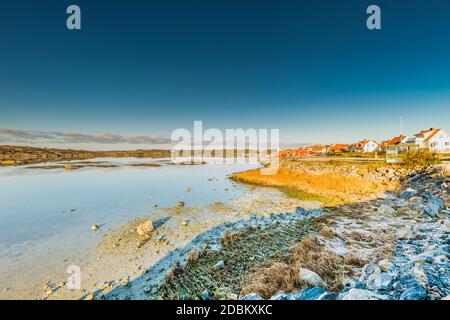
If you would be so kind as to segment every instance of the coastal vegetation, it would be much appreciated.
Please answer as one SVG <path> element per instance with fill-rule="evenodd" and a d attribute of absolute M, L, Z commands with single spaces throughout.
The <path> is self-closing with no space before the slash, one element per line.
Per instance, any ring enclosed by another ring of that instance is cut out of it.
<path fill-rule="evenodd" d="M 404 166 L 410 168 L 421 169 L 437 164 L 441 162 L 441 158 L 439 154 L 431 152 L 426 149 L 419 149 L 417 150 L 403 153 L 400 156 L 401 161 Z"/>
<path fill-rule="evenodd" d="M 247 232 L 239 231 L 229 231 L 224 234 L 221 240 L 222 247 L 219 251 L 209 250 L 205 247 L 198 252 L 190 252 L 186 266 L 175 265 L 169 273 L 161 288 L 160 294 L 163 299 L 201 299 L 201 293 L 206 290 L 209 295 L 224 298 L 222 299 L 237 298 L 236 293 L 240 293 L 250 273 L 258 266 L 262 267 L 273 261 L 277 261 L 281 263 L 288 258 L 291 247 L 308 235 L 318 231 L 318 225 L 314 220 L 308 219 L 289 224 L 273 224 L 270 229 L 255 228 L 251 227 Z M 293 288 L 297 282 L 285 281 L 285 285 Z"/>
<path fill-rule="evenodd" d="M 317 201 L 322 203 L 326 206 L 334 206 L 369 199 L 375 195 L 390 190 L 394 190 L 399 187 L 397 179 L 390 179 L 391 175 L 388 168 L 383 167 L 384 164 L 372 163 L 358 163 L 331 161 L 327 162 L 323 161 L 306 161 L 285 159 L 280 162 L 280 168 L 275 175 L 261 175 L 260 170 L 251 170 L 234 174 L 231 178 L 236 181 L 263 186 L 277 187 L 284 191 L 290 196 L 304 200 Z M 376 178 L 387 174 L 388 178 Z"/>

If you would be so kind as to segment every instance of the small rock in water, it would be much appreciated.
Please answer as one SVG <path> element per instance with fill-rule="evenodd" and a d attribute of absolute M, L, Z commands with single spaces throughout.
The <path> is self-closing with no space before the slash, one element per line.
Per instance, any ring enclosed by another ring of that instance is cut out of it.
<path fill-rule="evenodd" d="M 151 234 L 151 233 L 154 229 L 152 222 L 149 220 L 148 220 L 144 222 L 137 227 L 137 231 L 138 235 L 143 236 L 147 236 Z"/>
<path fill-rule="evenodd" d="M 181 201 L 177 203 L 177 207 L 181 208 L 185 207 L 185 203 L 182 201 Z"/>
<path fill-rule="evenodd" d="M 325 288 L 326 284 L 318 274 L 308 269 L 304 268 L 300 268 L 299 271 L 299 277 L 309 285 L 313 287 L 318 287 Z"/>
<path fill-rule="evenodd" d="M 221 270 L 225 268 L 225 266 L 224 261 L 220 260 L 222 261 L 218 261 L 213 267 L 213 269 L 217 270 Z"/>
<path fill-rule="evenodd" d="M 190 192 L 191 190 L 191 188 L 187 187 L 185 189 L 186 192 Z"/>
<path fill-rule="evenodd" d="M 95 225 L 92 225 L 90 229 L 93 231 L 97 231 L 100 227 L 98 225 L 94 224 Z"/>
<path fill-rule="evenodd" d="M 159 206 L 157 204 L 153 204 L 152 206 L 153 208 L 157 208 Z"/>

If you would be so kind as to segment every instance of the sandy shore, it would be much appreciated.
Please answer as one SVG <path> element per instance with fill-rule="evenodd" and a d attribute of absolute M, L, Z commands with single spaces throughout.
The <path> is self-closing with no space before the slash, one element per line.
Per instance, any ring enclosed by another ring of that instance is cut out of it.
<path fill-rule="evenodd" d="M 261 216 L 291 212 L 298 207 L 309 209 L 318 208 L 322 204 L 315 202 L 288 198 L 285 194 L 277 190 L 258 187 L 250 187 L 248 192 L 242 197 L 234 200 L 230 203 L 215 202 L 196 207 L 187 207 L 153 208 L 151 217 L 156 229 L 152 235 L 151 239 L 145 240 L 136 234 L 136 228 L 139 223 L 146 220 L 150 217 L 145 215 L 113 229 L 105 234 L 100 242 L 90 255 L 80 263 L 82 282 L 81 290 L 68 290 L 65 284 L 67 275 L 61 269 L 61 276 L 50 279 L 42 284 L 42 288 L 15 288 L 0 293 L 2 299 L 80 299 L 92 292 L 100 291 L 106 293 L 115 286 L 122 285 L 141 275 L 158 261 L 175 249 L 185 246 L 200 234 L 213 227 L 227 222 L 231 222 L 254 215 Z"/>

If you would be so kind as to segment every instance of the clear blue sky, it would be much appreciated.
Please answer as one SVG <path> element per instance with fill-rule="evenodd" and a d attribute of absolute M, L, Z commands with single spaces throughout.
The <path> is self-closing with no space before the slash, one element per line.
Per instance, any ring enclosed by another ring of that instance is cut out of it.
<path fill-rule="evenodd" d="M 399 0 L 393 1 L 338 0 L 316 1 L 215 0 L 93 1 L 31 0 L 2 2 L 0 13 L 0 127 L 24 130 L 90 133 L 102 132 L 124 135 L 147 135 L 168 136 L 177 127 L 191 128 L 194 120 L 203 120 L 206 127 L 227 128 L 280 128 L 283 142 L 352 142 L 360 138 L 382 139 L 399 133 L 399 117 L 403 116 L 406 134 L 427 127 L 443 127 L 450 131 L 450 2 L 446 0 L 416 1 Z M 382 9 L 382 31 L 369 31 L 366 27 L 366 7 L 377 3 Z M 82 31 L 66 30 L 66 7 L 77 3 L 82 9 Z"/>

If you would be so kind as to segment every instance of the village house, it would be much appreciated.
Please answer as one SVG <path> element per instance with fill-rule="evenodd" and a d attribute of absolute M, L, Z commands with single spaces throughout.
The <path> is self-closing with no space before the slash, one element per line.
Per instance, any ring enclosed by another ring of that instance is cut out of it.
<path fill-rule="evenodd" d="M 407 136 L 401 135 L 399 136 L 397 136 L 391 139 L 385 140 L 380 143 L 380 149 L 384 151 L 384 149 L 385 151 L 387 146 L 395 146 L 403 144 L 406 144 L 409 138 Z"/>
<path fill-rule="evenodd" d="M 421 131 L 408 139 L 407 143 L 415 144 L 419 146 L 419 148 L 428 149 L 432 152 L 441 153 L 450 153 L 450 137 L 447 132 L 440 128 L 429 128 L 431 129 Z"/>
<path fill-rule="evenodd" d="M 327 152 L 332 153 L 339 153 L 349 151 L 350 147 L 350 145 L 346 144 L 332 144 L 327 148 Z"/>
<path fill-rule="evenodd" d="M 307 151 L 309 155 L 313 155 L 326 154 L 327 150 L 327 147 L 323 145 L 315 145 L 304 148 L 307 150 Z"/>
<path fill-rule="evenodd" d="M 279 158 L 300 157 L 303 157 L 308 155 L 308 153 L 306 149 L 290 149 L 288 150 L 280 150 L 279 153 Z"/>
<path fill-rule="evenodd" d="M 353 152 L 358 152 L 369 153 L 377 151 L 379 148 L 379 144 L 376 142 L 372 140 L 368 140 L 364 139 L 350 146 L 350 151 Z"/>

